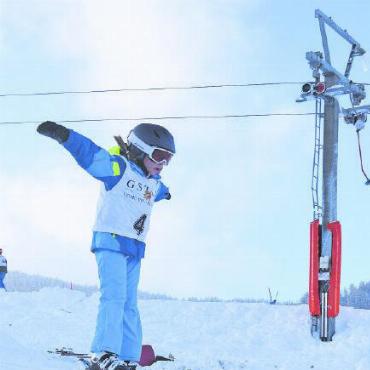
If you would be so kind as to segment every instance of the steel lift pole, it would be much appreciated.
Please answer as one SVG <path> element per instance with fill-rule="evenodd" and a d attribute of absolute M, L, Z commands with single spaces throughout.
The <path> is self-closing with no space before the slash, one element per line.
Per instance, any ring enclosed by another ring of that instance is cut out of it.
<path fill-rule="evenodd" d="M 332 257 L 332 234 L 328 227 L 329 224 L 337 220 L 337 175 L 338 153 L 338 133 L 339 105 L 337 100 L 333 97 L 326 97 L 324 105 L 324 124 L 323 147 L 323 169 L 322 192 L 322 219 L 321 242 L 320 269 L 319 277 L 321 309 L 320 326 L 320 338 L 324 341 L 331 340 L 335 332 L 335 317 L 329 317 L 328 312 L 328 299 L 330 284 L 330 265 Z M 330 85 L 332 77 L 325 76 L 325 83 Z"/>
<path fill-rule="evenodd" d="M 312 70 L 315 81 L 303 85 L 301 96 L 296 102 L 301 102 L 311 99 L 316 99 L 315 147 L 312 186 L 314 214 L 314 219 L 310 227 L 310 254 L 309 299 L 309 307 L 312 320 L 311 335 L 319 336 L 322 341 L 331 341 L 335 333 L 335 318 L 339 313 L 340 291 L 341 253 L 341 226 L 337 218 L 337 177 L 338 155 L 338 125 L 340 109 L 339 104 L 335 96 L 349 94 L 352 105 L 351 109 L 343 110 L 346 122 L 355 124 L 359 118 L 363 119 L 368 111 L 368 106 L 355 108 L 366 97 L 364 85 L 356 84 L 349 80 L 349 76 L 354 57 L 365 53 L 360 44 L 330 18 L 317 9 L 314 16 L 318 19 L 322 40 L 323 52 L 307 52 L 306 57 Z M 332 66 L 325 26 L 330 27 L 351 45 L 351 50 L 344 75 L 339 72 Z M 320 203 L 318 186 L 319 182 L 320 150 L 322 150 L 322 206 Z M 321 101 L 324 101 L 324 110 L 323 145 L 321 145 Z M 325 81 L 320 81 L 321 72 Z"/>

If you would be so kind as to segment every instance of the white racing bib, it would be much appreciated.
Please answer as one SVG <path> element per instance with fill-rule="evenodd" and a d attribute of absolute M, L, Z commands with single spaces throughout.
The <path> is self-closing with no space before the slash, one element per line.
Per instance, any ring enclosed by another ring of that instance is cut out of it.
<path fill-rule="evenodd" d="M 4 256 L 0 256 L 0 267 L 6 267 L 7 265 L 7 261 L 5 257 Z"/>
<path fill-rule="evenodd" d="M 150 218 L 154 201 L 160 186 L 160 181 L 155 179 L 148 179 L 134 170 L 131 166 L 130 162 L 123 158 L 126 164 L 126 169 L 121 179 L 111 190 L 107 191 L 103 183 L 98 203 L 96 219 L 93 231 L 108 232 L 124 236 L 144 242 L 149 228 Z"/>

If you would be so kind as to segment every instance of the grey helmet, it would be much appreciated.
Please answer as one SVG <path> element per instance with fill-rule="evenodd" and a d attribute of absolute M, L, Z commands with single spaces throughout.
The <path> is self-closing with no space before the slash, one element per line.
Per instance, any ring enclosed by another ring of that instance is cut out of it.
<path fill-rule="evenodd" d="M 127 156 L 129 159 L 134 161 L 142 167 L 142 162 L 147 154 L 148 158 L 154 159 L 152 155 L 159 153 L 168 152 L 168 158 L 172 157 L 175 152 L 175 147 L 174 138 L 168 130 L 162 126 L 156 124 L 146 123 L 138 124 L 133 130 L 131 130 L 127 138 Z M 166 162 L 168 165 L 168 160 Z"/>
<path fill-rule="evenodd" d="M 131 144 L 137 147 L 147 154 L 147 150 L 145 145 L 152 147 L 160 148 L 172 153 L 173 155 L 175 152 L 175 146 L 174 139 L 171 133 L 164 127 L 156 124 L 148 123 L 141 123 L 134 128 L 130 133 L 127 140 L 129 145 Z M 141 142 L 145 143 L 143 146 Z"/>

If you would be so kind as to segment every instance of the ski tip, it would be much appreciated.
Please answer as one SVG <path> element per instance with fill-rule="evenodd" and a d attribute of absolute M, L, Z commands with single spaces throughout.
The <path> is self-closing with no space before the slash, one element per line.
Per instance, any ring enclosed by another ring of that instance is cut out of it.
<path fill-rule="evenodd" d="M 370 180 L 367 180 L 365 183 L 365 185 L 370 185 Z"/>

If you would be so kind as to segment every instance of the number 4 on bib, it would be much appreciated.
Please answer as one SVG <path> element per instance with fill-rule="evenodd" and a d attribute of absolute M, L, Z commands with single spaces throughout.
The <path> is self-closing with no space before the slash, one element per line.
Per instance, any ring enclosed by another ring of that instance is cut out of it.
<path fill-rule="evenodd" d="M 136 230 L 137 234 L 138 235 L 142 234 L 143 230 L 144 232 L 144 227 L 145 221 L 148 215 L 144 214 L 133 224 L 133 228 Z"/>

